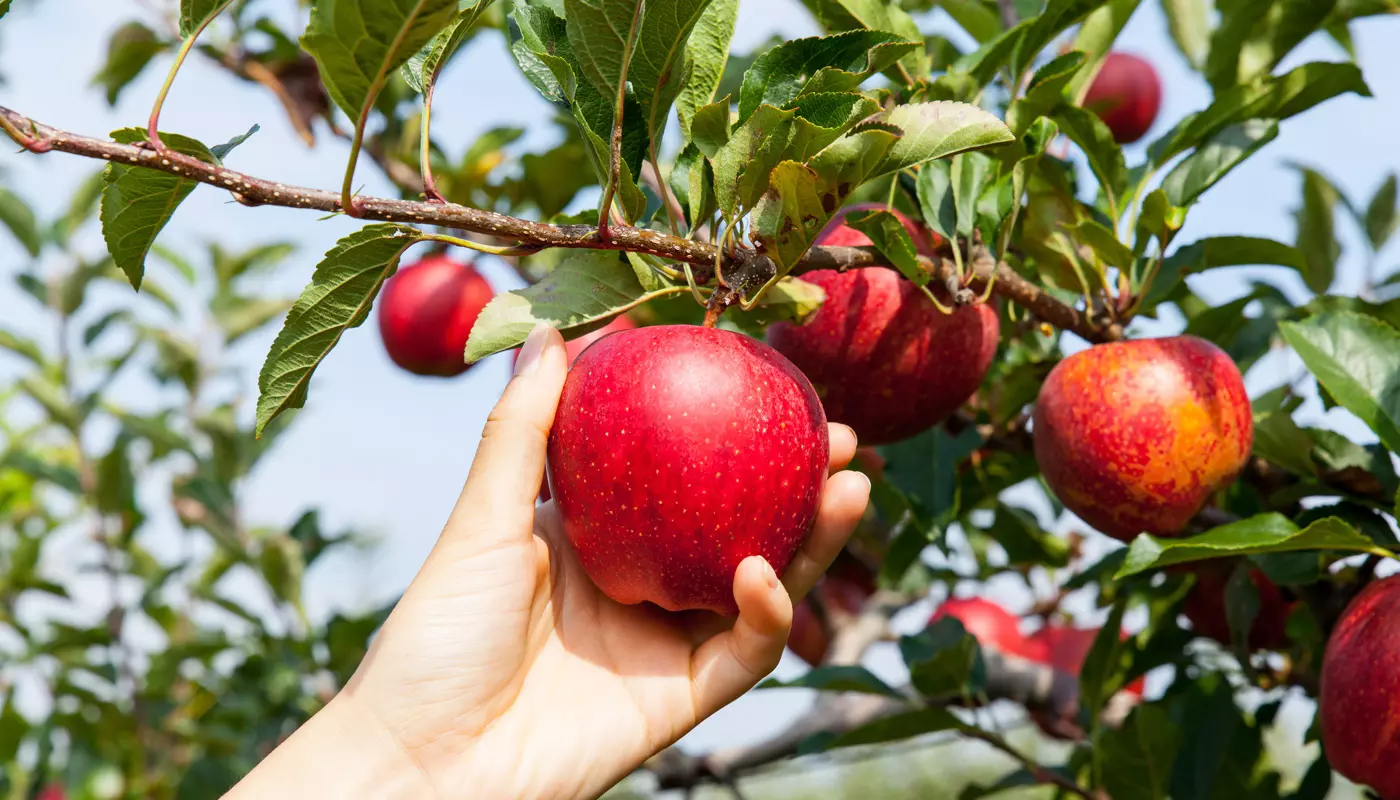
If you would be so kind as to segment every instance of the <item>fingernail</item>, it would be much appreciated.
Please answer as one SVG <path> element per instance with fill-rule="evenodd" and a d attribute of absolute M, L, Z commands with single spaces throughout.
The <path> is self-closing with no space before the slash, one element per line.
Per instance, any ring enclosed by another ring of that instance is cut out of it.
<path fill-rule="evenodd" d="M 764 559 L 763 561 L 765 569 L 765 579 L 768 585 L 769 591 L 777 589 L 780 584 L 779 578 L 771 565 Z"/>
<path fill-rule="evenodd" d="M 532 374 L 538 367 L 549 329 L 549 326 L 543 323 L 538 323 L 532 330 L 525 341 L 515 365 L 514 375 L 521 376 Z"/>

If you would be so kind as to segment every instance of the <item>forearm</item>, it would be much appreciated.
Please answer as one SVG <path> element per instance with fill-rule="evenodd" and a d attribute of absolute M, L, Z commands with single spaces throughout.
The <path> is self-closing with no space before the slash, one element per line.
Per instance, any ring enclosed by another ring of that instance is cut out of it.
<path fill-rule="evenodd" d="M 338 697 L 295 732 L 247 775 L 225 796 L 226 800 L 263 800 L 321 798 L 410 798 L 417 800 L 438 796 L 427 777 L 405 749 L 359 704 Z"/>

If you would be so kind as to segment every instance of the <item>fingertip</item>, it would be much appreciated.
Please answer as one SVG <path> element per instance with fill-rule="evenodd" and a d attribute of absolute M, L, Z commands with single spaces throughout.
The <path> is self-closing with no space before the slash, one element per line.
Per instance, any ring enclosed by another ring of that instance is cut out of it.
<path fill-rule="evenodd" d="M 828 425 L 830 445 L 829 468 L 832 472 L 845 468 L 850 462 L 854 456 L 858 445 L 857 437 L 853 429 L 844 424 L 830 421 Z"/>
<path fill-rule="evenodd" d="M 791 626 L 792 605 L 787 592 L 772 566 L 761 556 L 754 555 L 743 560 L 736 571 L 734 582 L 734 594 L 740 618 L 754 632 L 764 636 L 780 636 L 785 642 L 787 629 Z"/>

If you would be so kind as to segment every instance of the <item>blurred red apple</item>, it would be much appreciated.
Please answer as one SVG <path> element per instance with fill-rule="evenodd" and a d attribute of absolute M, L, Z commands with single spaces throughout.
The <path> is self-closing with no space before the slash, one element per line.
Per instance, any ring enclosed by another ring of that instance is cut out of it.
<path fill-rule="evenodd" d="M 1227 646 L 1232 646 L 1231 632 L 1226 611 L 1225 591 L 1236 564 L 1234 560 L 1224 559 L 1182 565 L 1197 575 L 1197 581 L 1185 603 L 1184 612 L 1197 633 Z M 1250 650 L 1277 650 L 1285 648 L 1289 641 L 1286 631 L 1287 620 L 1298 602 L 1285 598 L 1280 588 L 1259 569 L 1251 569 L 1250 576 L 1259 594 L 1260 606 L 1249 633 L 1247 643 Z"/>
<path fill-rule="evenodd" d="M 930 625 L 945 617 L 957 618 L 968 633 L 977 639 L 980 647 L 992 649 L 1002 654 L 1035 660 L 1038 653 L 1021 633 L 1018 618 L 997 603 L 979 598 L 954 598 L 946 601 L 936 609 L 929 620 Z"/>
<path fill-rule="evenodd" d="M 386 283 L 378 300 L 379 328 L 387 352 L 395 364 L 416 375 L 449 377 L 461 374 L 469 368 L 464 356 L 466 343 L 477 317 L 493 295 L 490 285 L 471 265 L 458 262 L 444 255 L 434 255 L 398 270 Z"/>
<path fill-rule="evenodd" d="M 1214 492 L 1230 484 L 1248 460 L 1253 440 L 1252 408 L 1239 371 L 1228 355 L 1210 342 L 1189 336 L 1101 344 L 1075 354 L 1056 365 L 1042 385 L 1034 413 L 1034 452 L 1048 484 L 1068 509 L 1105 534 L 1127 542 L 1141 532 L 1167 537 L 1181 532 Z"/>
<path fill-rule="evenodd" d="M 838 615 L 854 616 L 860 613 L 866 601 L 876 590 L 874 578 L 869 569 L 844 551 L 813 590 L 820 600 L 829 620 Z M 818 617 L 808 598 L 795 606 L 788 644 L 790 650 L 811 666 L 817 666 L 825 660 L 831 643 L 832 633 Z"/>
<path fill-rule="evenodd" d="M 1387 800 L 1400 800 L 1400 689 L 1400 577 L 1394 576 L 1370 584 L 1349 604 L 1331 634 L 1324 657 L 1319 700 L 1322 744 L 1333 768 L 1352 781 L 1369 786 Z"/>
<path fill-rule="evenodd" d="M 950 314 L 941 313 L 917 287 L 889 268 L 875 267 L 840 272 L 822 269 L 801 277 L 826 291 L 826 302 L 806 324 L 777 323 L 768 328 L 767 341 L 800 368 L 815 384 L 829 419 L 852 426 L 862 445 L 883 444 L 905 439 L 939 423 L 964 403 L 978 389 L 1000 340 L 997 312 L 985 304 L 966 305 Z M 868 210 L 873 206 L 854 206 L 839 213 L 816 240 L 816 244 L 854 246 L 872 244 L 866 235 L 844 224 L 846 215 Z M 923 253 L 931 254 L 935 235 L 898 214 Z"/>
<path fill-rule="evenodd" d="M 1096 113 L 1105 123 L 1118 143 L 1130 143 L 1139 140 L 1151 127 L 1159 111 L 1161 99 L 1161 83 L 1155 68 L 1148 62 L 1138 56 L 1119 52 L 1110 52 L 1084 97 L 1084 107 Z"/>
<path fill-rule="evenodd" d="M 548 445 L 549 486 L 566 532 L 588 574 L 606 595 L 624 604 L 651 602 L 669 610 L 708 609 L 727 614 L 737 613 L 731 584 L 739 562 L 751 555 L 761 555 L 781 575 L 813 521 L 829 458 L 828 430 L 819 400 L 806 378 L 776 351 L 753 339 L 727 331 L 680 325 L 629 329 L 601 339 L 582 354 L 569 371 Z"/>
<path fill-rule="evenodd" d="M 1049 665 L 1059 671 L 1078 677 L 1084 661 L 1089 654 L 1100 628 L 1081 628 L 1048 624 L 1028 637 L 1028 646 L 1034 655 L 1032 659 Z M 1123 690 L 1137 697 L 1142 697 L 1145 685 L 1145 678 L 1139 678 Z M 1128 639 L 1128 634 L 1121 631 L 1120 639 Z"/>

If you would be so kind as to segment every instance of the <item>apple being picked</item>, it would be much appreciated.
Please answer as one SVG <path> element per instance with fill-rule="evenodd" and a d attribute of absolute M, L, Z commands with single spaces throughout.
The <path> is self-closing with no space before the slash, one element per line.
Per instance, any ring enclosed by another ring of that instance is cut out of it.
<path fill-rule="evenodd" d="M 385 348 L 393 362 L 405 370 L 418 375 L 448 377 L 459 375 L 469 368 L 464 356 L 466 343 L 478 316 L 494 295 L 489 284 L 472 266 L 454 260 L 445 255 L 432 255 L 418 262 L 399 269 L 386 283 L 378 299 L 379 328 Z"/>
<path fill-rule="evenodd" d="M 1020 630 L 1018 618 L 997 603 L 979 598 L 952 599 L 946 601 L 936 609 L 929 619 L 930 625 L 946 617 L 958 618 L 966 632 L 976 638 L 980 647 L 994 650 L 1004 655 L 1009 655 L 1033 660 L 1037 653 Z"/>
<path fill-rule="evenodd" d="M 1143 137 L 1155 120 L 1161 104 L 1161 83 L 1155 68 L 1142 58 L 1128 53 L 1110 51 L 1084 97 L 1084 107 L 1096 113 L 1104 122 L 1111 132 L 1115 141 L 1121 144 L 1135 142 Z"/>
<path fill-rule="evenodd" d="M 669 610 L 706 609 L 730 615 L 737 613 L 732 591 L 734 573 L 743 558 L 759 554 L 781 575 L 813 522 L 829 462 L 829 433 L 819 399 L 808 380 L 776 351 L 750 337 L 712 328 L 672 324 L 627 330 L 600 339 L 577 358 L 566 379 L 548 444 L 548 482 L 565 531 L 587 573 L 604 594 L 623 604 L 650 602 Z"/>
<path fill-rule="evenodd" d="M 828 619 L 826 624 L 819 618 L 810 601 L 810 597 L 794 607 L 788 645 L 790 650 L 811 666 L 817 666 L 826 660 L 833 635 L 828 626 L 831 618 L 842 616 L 851 617 L 860 614 L 865 602 L 876 590 L 874 577 L 868 568 L 843 550 L 827 573 L 811 592 L 819 598 Z"/>
<path fill-rule="evenodd" d="M 1321 672 L 1320 714 L 1322 744 L 1333 768 L 1353 781 L 1370 787 L 1386 800 L 1400 800 L 1400 689 L 1400 576 L 1393 576 L 1370 584 L 1349 604 L 1330 635 Z"/>
<path fill-rule="evenodd" d="M 1066 358 L 1052 370 L 1041 388 L 1033 417 L 1034 452 L 1047 482 L 1067 508 L 1107 535 L 1126 542 L 1143 532 L 1165 537 L 1180 533 L 1213 493 L 1230 484 L 1247 463 L 1253 440 L 1253 414 L 1240 372 L 1229 356 L 1212 343 L 1190 336 L 1100 344 Z"/>
<path fill-rule="evenodd" d="M 908 438 L 946 419 L 977 390 L 994 356 L 1000 336 L 996 311 L 983 303 L 964 306 L 949 314 L 942 313 L 918 288 L 895 271 L 881 266 L 843 271 L 821 270 L 803 274 L 802 279 L 823 288 L 827 300 L 806 324 L 777 323 L 768 328 L 768 342 L 806 374 L 816 387 L 829 419 L 851 426 L 862 445 L 886 444 Z M 885 207 L 860 205 L 843 210 L 814 241 L 821 246 L 869 246 L 870 239 L 844 222 L 847 215 Z M 936 236 L 898 213 L 922 254 L 931 255 Z"/>

